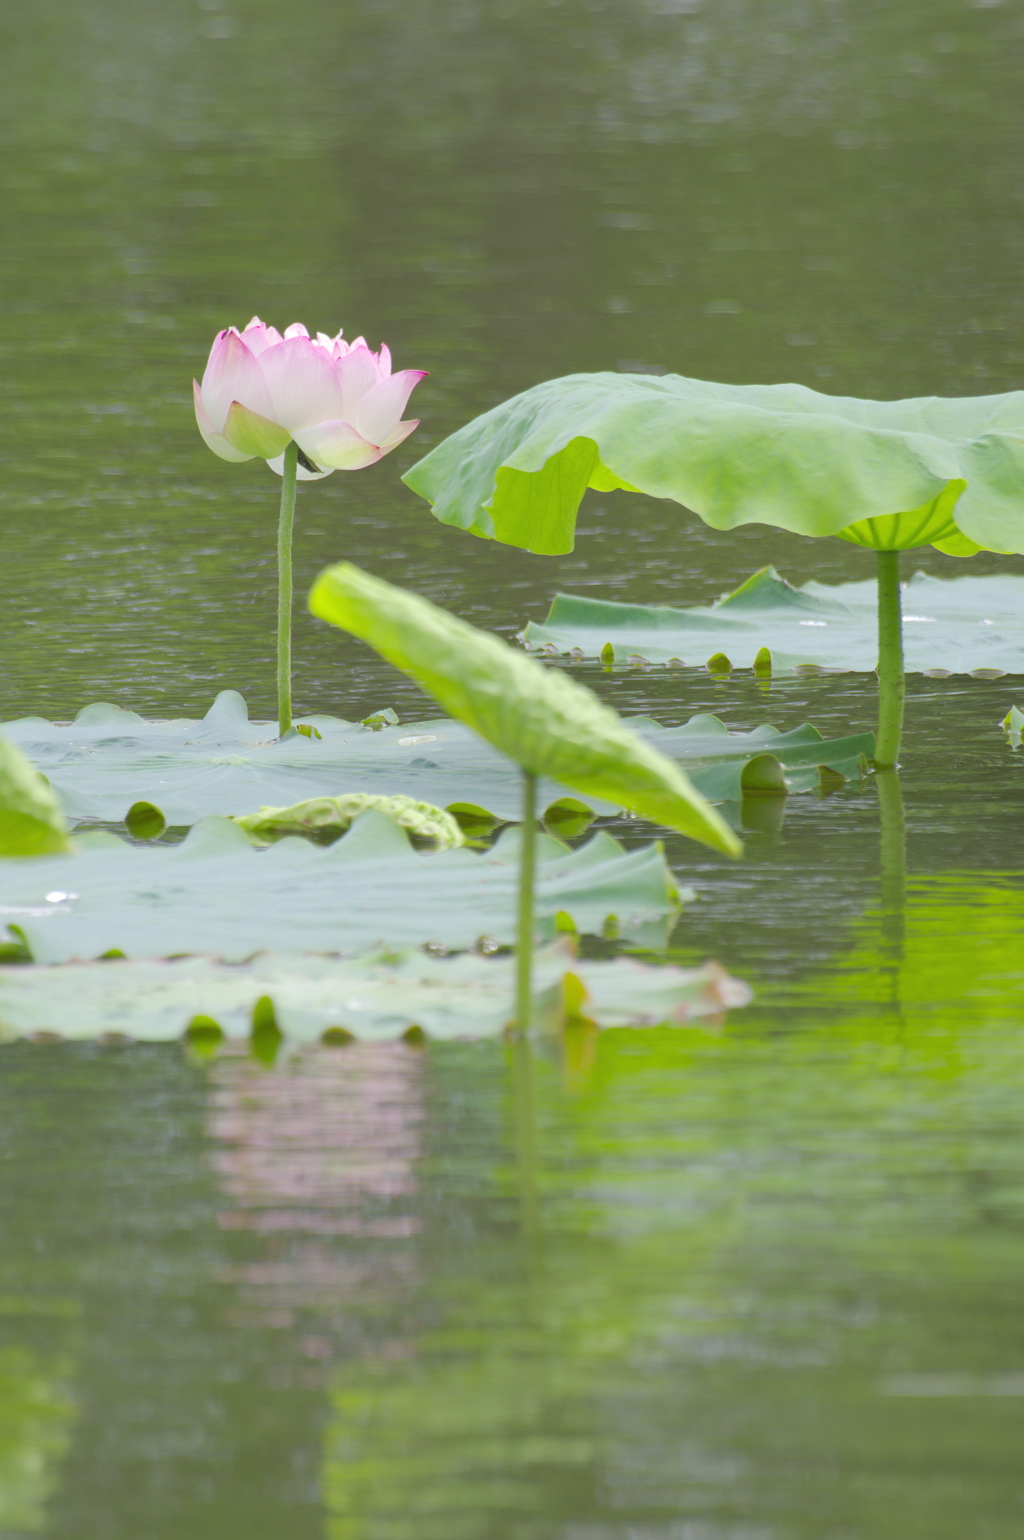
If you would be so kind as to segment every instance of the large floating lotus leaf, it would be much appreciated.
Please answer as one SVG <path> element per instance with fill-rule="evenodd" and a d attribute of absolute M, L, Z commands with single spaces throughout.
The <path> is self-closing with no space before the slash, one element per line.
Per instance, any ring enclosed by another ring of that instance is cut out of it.
<path fill-rule="evenodd" d="M 471 805 L 505 821 L 520 817 L 520 776 L 515 766 L 472 731 L 449 719 L 434 719 L 375 732 L 331 716 L 307 717 L 322 736 L 310 739 L 297 734 L 276 742 L 276 724 L 249 722 L 244 701 L 236 692 L 224 691 L 204 719 L 154 723 L 110 705 L 87 706 L 72 725 L 25 717 L 3 729 L 46 772 L 69 817 L 117 822 L 139 801 L 157 805 L 170 825 L 189 826 L 204 816 L 243 814 L 264 805 L 284 806 L 357 788 L 377 794 L 402 795 L 438 806 Z M 734 801 L 769 776 L 793 792 L 818 784 L 818 765 L 853 775 L 860 753 L 871 755 L 870 735 L 824 742 L 813 727 L 775 738 L 769 728 L 751 735 L 729 734 L 709 717 L 699 717 L 682 728 L 665 728 L 647 719 L 629 719 L 629 728 L 662 753 L 682 763 L 695 787 L 711 801 Z M 539 806 L 543 809 L 571 794 L 567 786 L 542 777 Z M 582 799 L 597 812 L 613 813 L 619 803 L 587 794 Z M 767 736 L 776 765 L 766 763 Z"/>
<path fill-rule="evenodd" d="M 954 399 L 926 398 L 886 402 L 833 397 L 794 384 L 730 386 L 667 375 L 576 374 L 542 383 L 494 408 L 448 438 L 408 472 L 403 480 L 430 502 L 440 521 L 541 554 L 563 554 L 573 549 L 576 512 L 585 490 L 623 488 L 677 501 L 720 530 L 758 522 L 809 536 L 838 535 L 879 549 L 899 549 L 930 543 L 957 555 L 970 555 L 980 546 L 1003 552 L 1024 552 L 1024 392 Z"/>
<path fill-rule="evenodd" d="M 559 672 L 547 670 L 491 634 L 480 631 L 425 600 L 343 562 L 322 572 L 309 596 L 311 612 L 364 639 L 386 659 L 413 677 L 449 712 L 527 772 L 559 781 L 579 792 L 607 799 L 731 855 L 743 849 L 735 834 L 675 764 L 636 735 L 593 692 Z"/>
<path fill-rule="evenodd" d="M 50 786 L 13 743 L 0 739 L 0 856 L 29 856 L 64 850 L 68 844 L 64 818 L 58 801 Z"/>
<path fill-rule="evenodd" d="M 303 1043 L 340 1029 L 363 1041 L 396 1039 L 414 1025 L 436 1039 L 497 1036 L 509 1023 L 513 962 L 469 953 L 444 959 L 407 951 L 348 960 L 264 954 L 239 967 L 204 958 L 0 968 L 0 1039 L 46 1032 L 77 1039 L 117 1034 L 153 1042 L 179 1039 L 197 1016 L 216 1023 L 229 1038 L 249 1037 L 257 1002 L 270 999 L 277 1027 L 288 1040 Z M 583 1014 L 602 1028 L 714 1022 L 726 1009 L 747 1004 L 751 991 L 713 962 L 696 969 L 647 966 L 623 957 L 609 962 L 578 961 L 565 943 L 556 943 L 535 955 L 535 1020 L 556 1025 L 561 1017 Z"/>
<path fill-rule="evenodd" d="M 371 809 L 383 813 L 409 834 L 433 842 L 437 848 L 456 848 L 466 843 L 461 827 L 451 814 L 433 805 L 403 796 L 377 796 L 365 793 L 351 793 L 343 796 L 314 798 L 286 807 L 261 807 L 259 813 L 235 817 L 231 820 L 245 831 L 255 844 L 268 844 L 285 836 L 301 834 L 332 839 L 346 832 L 360 814 Z"/>
<path fill-rule="evenodd" d="M 114 950 L 135 958 L 201 953 L 237 960 L 267 949 L 358 954 L 382 945 L 400 947 L 435 942 L 456 950 L 472 947 L 482 935 L 510 944 L 515 934 L 519 830 L 507 830 L 492 849 L 480 854 L 464 849 L 422 854 L 412 848 L 405 834 L 385 815 L 372 811 L 362 814 L 345 837 L 325 849 L 302 839 L 285 839 L 263 851 L 253 850 L 244 832 L 227 820 L 207 819 L 195 826 L 181 845 L 132 846 L 107 833 L 79 835 L 72 855 L 0 861 L 0 924 L 18 928 L 36 962 L 92 959 Z M 628 851 L 601 831 L 576 851 L 545 835 L 539 839 L 536 911 L 539 933 L 553 936 L 559 911 L 568 915 L 580 932 L 602 932 L 608 916 L 616 916 L 620 934 L 658 945 L 676 916 L 679 897 L 659 844 Z"/>
<path fill-rule="evenodd" d="M 767 567 L 716 604 L 682 609 L 627 604 L 558 594 L 543 625 L 529 624 L 523 634 L 532 647 L 596 656 L 611 645 L 617 663 L 633 657 L 660 664 L 674 658 L 686 664 L 702 664 L 715 654 L 724 653 L 735 667 L 752 667 L 762 647 L 771 651 L 771 672 L 784 673 L 803 668 L 872 671 L 878 659 L 876 580 L 829 586 L 814 581 L 795 589 Z M 944 581 L 918 572 L 903 590 L 904 645 L 907 671 L 965 673 L 1024 672 L 1024 575 L 966 576 Z"/>

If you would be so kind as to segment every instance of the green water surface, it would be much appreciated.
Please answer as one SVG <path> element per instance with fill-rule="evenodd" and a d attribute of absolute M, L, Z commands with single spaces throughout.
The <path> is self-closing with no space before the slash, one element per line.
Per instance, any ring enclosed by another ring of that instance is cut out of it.
<path fill-rule="evenodd" d="M 0 1537 L 4 1540 L 924 1540 L 1013 1540 L 1024 1533 L 1024 756 L 997 728 L 1024 680 L 910 679 L 902 787 L 870 777 L 824 796 L 747 803 L 747 858 L 735 867 L 682 839 L 668 842 L 679 876 L 700 890 L 672 938 L 677 961 L 715 956 L 757 992 L 719 1031 L 578 1032 L 522 1075 L 497 1043 L 312 1050 L 269 1071 L 237 1052 L 200 1062 L 177 1048 L 23 1043 L 0 1049 Z M 573 556 L 540 559 L 443 529 L 397 478 L 430 444 L 517 389 L 574 369 L 657 369 L 728 381 L 785 380 L 853 395 L 970 394 L 1017 388 L 1024 363 L 1020 83 L 1024 19 L 1018 0 L 205 0 L 10 0 L 0 20 L 0 716 L 67 716 L 97 698 L 156 715 L 196 713 L 225 685 L 272 713 L 276 481 L 260 462 L 231 467 L 210 456 L 195 431 L 189 394 L 217 328 L 251 316 L 389 342 L 398 365 L 432 371 L 413 399 L 421 429 L 378 467 L 300 488 L 295 558 L 300 592 L 325 562 L 349 557 L 507 635 L 544 613 L 556 588 L 645 602 L 704 603 L 770 560 L 794 581 L 869 576 L 871 553 L 752 528 L 721 536 L 674 506 L 623 493 L 588 495 Z M 736 728 L 813 720 L 828 736 L 872 725 L 873 679 L 858 675 L 778 681 L 581 666 L 575 671 L 622 709 L 676 722 L 708 709 Z M 355 643 L 299 614 L 295 638 L 297 707 L 355 716 L 392 704 L 406 721 L 425 709 L 417 690 Z M 904 559 L 945 577 L 965 568 L 928 550 Z M 1024 560 L 979 556 L 970 571 L 1024 570 Z M 653 832 L 620 819 L 627 841 Z"/>

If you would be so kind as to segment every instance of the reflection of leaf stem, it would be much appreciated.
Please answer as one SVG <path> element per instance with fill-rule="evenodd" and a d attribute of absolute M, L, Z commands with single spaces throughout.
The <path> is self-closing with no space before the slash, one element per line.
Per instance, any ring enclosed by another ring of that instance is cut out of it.
<path fill-rule="evenodd" d="M 886 968 L 892 974 L 894 1003 L 899 1004 L 899 974 L 903 962 L 905 925 L 904 912 L 907 868 L 906 849 L 906 824 L 901 784 L 896 770 L 881 770 L 875 776 L 879 800 L 880 822 L 881 914 L 883 948 L 887 958 Z"/>
<path fill-rule="evenodd" d="M 512 1045 L 512 1083 L 517 1172 L 521 1227 L 526 1248 L 528 1269 L 532 1271 L 536 1263 L 540 1232 L 540 1212 L 538 1182 L 538 1158 L 534 1101 L 532 1051 L 528 1037 L 520 1030 L 515 1035 Z"/>
<path fill-rule="evenodd" d="M 534 932 L 534 884 L 536 845 L 536 777 L 524 770 L 521 832 L 516 973 L 516 1026 L 520 1034 L 529 1032 L 532 1016 L 532 964 Z"/>
<path fill-rule="evenodd" d="M 878 550 L 877 555 L 878 614 L 878 671 L 879 709 L 875 761 L 877 768 L 894 769 L 898 759 L 903 723 L 905 688 L 899 567 L 899 552 L 894 550 Z"/>
<path fill-rule="evenodd" d="M 906 855 L 906 824 L 901 784 L 898 775 L 892 770 L 876 772 L 875 780 L 878 792 L 880 813 L 880 844 L 883 909 L 887 912 L 902 911 L 904 904 L 907 866 Z"/>
<path fill-rule="evenodd" d="M 292 551 L 292 537 L 295 503 L 298 447 L 293 441 L 285 448 L 278 532 L 278 584 L 277 676 L 279 731 L 282 738 L 292 725 L 291 676 Z"/>
<path fill-rule="evenodd" d="M 537 1158 L 531 1049 L 528 1035 L 532 1020 L 532 968 L 534 937 L 534 885 L 536 850 L 536 776 L 524 769 L 522 775 L 522 806 L 516 971 L 516 1006 L 514 1039 L 512 1046 L 512 1069 L 517 1170 L 521 1223 L 529 1271 L 534 1271 L 540 1228 L 537 1177 Z"/>

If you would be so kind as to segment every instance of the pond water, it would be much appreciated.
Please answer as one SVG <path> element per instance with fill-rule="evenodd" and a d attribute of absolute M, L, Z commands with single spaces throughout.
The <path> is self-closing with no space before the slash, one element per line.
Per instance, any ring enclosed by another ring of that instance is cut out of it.
<path fill-rule="evenodd" d="M 1024 857 L 1021 846 L 1024 757 L 997 728 L 1024 683 L 912 677 L 902 775 L 744 807 L 747 858 L 736 867 L 681 839 L 668 842 L 674 866 L 700 893 L 672 936 L 675 960 L 716 957 L 757 991 L 720 1031 L 614 1032 L 533 1061 L 530 1093 L 500 1044 L 362 1046 L 305 1053 L 270 1072 L 234 1051 L 204 1062 L 174 1048 L 16 1044 L 0 1050 L 0 1538 L 273 1540 L 1004 1540 L 1024 1532 L 1024 1127 Z M 4 14 L 3 200 L 1 714 L 66 716 L 97 698 L 156 715 L 195 713 L 226 685 L 272 712 L 275 481 L 261 464 L 222 465 L 197 438 L 188 391 L 218 327 L 252 315 L 388 340 L 399 367 L 425 367 L 416 437 L 375 468 L 300 488 L 296 587 L 345 556 L 506 634 L 543 615 L 556 589 L 649 602 L 705 603 L 771 560 L 792 581 L 869 576 L 869 553 L 753 528 L 720 536 L 669 503 L 590 493 L 573 556 L 540 559 L 443 529 L 397 478 L 423 451 L 474 414 L 542 378 L 582 369 L 648 368 L 729 381 L 785 380 L 854 395 L 971 394 L 1015 388 L 1023 365 L 1019 84 L 1024 20 L 1016 0 L 598 0 L 201 0 L 13 0 Z M 580 665 L 575 671 L 620 708 L 674 722 L 709 709 L 737 728 L 812 721 L 829 736 L 872 726 L 873 679 L 855 675 L 773 681 Z M 297 706 L 353 716 L 390 704 L 407 721 L 425 709 L 416 688 L 341 635 L 300 615 L 295 636 Z M 943 577 L 966 569 L 928 549 L 904 560 Z M 1024 560 L 979 556 L 969 570 L 1024 572 Z M 652 831 L 623 819 L 614 832 L 636 842 Z"/>

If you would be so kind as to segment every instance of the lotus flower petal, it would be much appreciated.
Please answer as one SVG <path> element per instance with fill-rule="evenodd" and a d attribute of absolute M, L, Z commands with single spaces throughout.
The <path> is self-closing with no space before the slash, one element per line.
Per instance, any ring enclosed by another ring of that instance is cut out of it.
<path fill-rule="evenodd" d="M 352 470 L 359 469 L 376 462 L 382 455 L 381 449 L 375 444 L 366 440 L 352 425 L 340 418 L 321 423 L 311 428 L 296 432 L 295 439 L 305 454 L 318 465 L 338 469 Z"/>
<path fill-rule="evenodd" d="M 254 316 L 250 322 L 241 334 L 242 339 L 254 356 L 258 356 L 268 348 L 282 341 L 281 335 L 276 328 L 269 326 L 262 322 L 258 316 Z"/>
<path fill-rule="evenodd" d="M 354 422 L 357 406 L 362 397 L 381 381 L 378 360 L 368 347 L 353 344 L 348 353 L 336 365 L 342 393 L 342 410 L 331 415 L 338 415 L 350 422 Z"/>
<path fill-rule="evenodd" d="M 212 427 L 218 434 L 222 432 L 232 402 L 237 401 L 262 416 L 274 419 L 273 405 L 257 360 L 237 332 L 232 330 L 220 333 L 212 348 L 201 386 L 203 406 Z M 278 350 L 269 348 L 271 354 Z"/>
<path fill-rule="evenodd" d="M 350 416 L 354 426 L 371 442 L 380 445 L 395 431 L 413 389 L 427 375 L 425 370 L 404 370 L 387 378 L 381 379 L 361 397 Z"/>
<path fill-rule="evenodd" d="M 284 451 L 292 438 L 315 468 L 297 467 L 297 477 L 303 480 L 320 479 L 335 469 L 356 469 L 373 463 L 411 434 L 419 421 L 400 422 L 401 414 L 412 390 L 425 373 L 411 369 L 393 376 L 390 351 L 384 343 L 376 355 L 361 336 L 348 344 L 340 331 L 333 337 L 321 331 L 312 339 L 303 323 L 293 322 L 282 334 L 254 315 L 242 332 L 232 326 L 217 334 L 200 387 L 195 387 L 197 421 L 206 444 L 229 462 L 263 457 L 277 474 L 283 474 Z"/>
<path fill-rule="evenodd" d="M 420 419 L 413 419 L 399 423 L 394 431 L 381 443 L 380 447 L 382 454 L 386 454 L 403 442 L 419 425 Z"/>
<path fill-rule="evenodd" d="M 230 407 L 224 429 L 224 438 L 237 450 L 254 457 L 269 459 L 284 452 L 287 447 L 291 437 L 287 430 L 235 401 Z"/>
<path fill-rule="evenodd" d="M 306 337 L 294 336 L 267 350 L 261 356 L 259 362 L 272 405 L 265 415 L 291 432 L 343 415 L 342 394 L 338 379 L 340 364 L 336 364 L 323 349 Z"/>
<path fill-rule="evenodd" d="M 226 461 L 238 463 L 251 459 L 253 455 L 235 449 L 224 436 L 215 430 L 203 406 L 201 388 L 198 382 L 193 380 L 195 414 L 200 433 L 204 441 L 213 452 Z"/>

